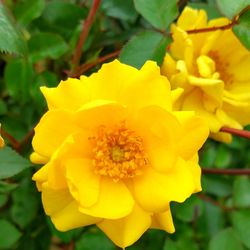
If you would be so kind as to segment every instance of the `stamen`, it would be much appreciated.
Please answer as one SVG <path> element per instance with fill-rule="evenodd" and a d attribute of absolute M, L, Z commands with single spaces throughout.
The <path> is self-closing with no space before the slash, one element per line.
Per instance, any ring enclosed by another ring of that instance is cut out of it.
<path fill-rule="evenodd" d="M 96 136 L 89 138 L 92 142 L 93 146 L 93 164 L 95 168 L 95 173 L 100 175 L 105 176 L 111 177 L 114 181 L 118 181 L 125 178 L 132 178 L 143 173 L 143 169 L 148 163 L 148 158 L 144 150 L 142 137 L 137 135 L 134 131 L 127 128 L 124 121 L 112 127 L 100 126 L 97 130 Z"/>

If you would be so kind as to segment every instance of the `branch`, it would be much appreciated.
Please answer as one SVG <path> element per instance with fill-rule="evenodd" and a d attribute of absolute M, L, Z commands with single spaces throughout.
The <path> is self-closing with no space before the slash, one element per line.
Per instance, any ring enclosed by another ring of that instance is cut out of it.
<path fill-rule="evenodd" d="M 12 135 L 7 132 L 2 128 L 1 127 L 1 132 L 2 136 L 8 140 L 13 149 L 15 149 L 17 152 L 17 150 L 19 147 L 19 143 Z"/>
<path fill-rule="evenodd" d="M 222 132 L 231 133 L 229 134 L 235 135 L 248 139 L 250 139 L 250 131 L 237 129 L 225 127 L 223 127 L 219 130 Z"/>
<path fill-rule="evenodd" d="M 96 13 L 101 2 L 101 0 L 93 0 L 93 4 L 85 21 L 84 23 L 83 21 L 82 29 L 78 43 L 73 56 L 72 63 L 72 69 L 70 75 L 74 74 L 76 68 L 78 67 L 80 60 L 82 52 L 82 48 L 87 37 L 90 29 L 94 20 L 95 16 Z"/>
<path fill-rule="evenodd" d="M 197 194 L 197 195 L 200 199 L 210 203 L 213 204 L 213 205 L 218 207 L 225 211 L 229 211 L 236 210 L 239 208 L 233 207 L 229 207 L 225 206 L 217 201 L 208 196 L 207 196 L 203 194 Z"/>
<path fill-rule="evenodd" d="M 206 168 L 202 168 L 202 173 L 205 174 L 226 175 L 250 175 L 250 169 L 216 169 Z"/>
<path fill-rule="evenodd" d="M 74 77 L 78 77 L 88 70 L 95 66 L 108 60 L 112 58 L 113 58 L 117 57 L 120 53 L 120 50 L 116 50 L 118 51 L 115 51 L 102 57 L 101 57 L 94 61 L 89 63 L 84 63 L 86 64 L 81 65 L 76 69 L 76 73 L 72 76 Z"/>

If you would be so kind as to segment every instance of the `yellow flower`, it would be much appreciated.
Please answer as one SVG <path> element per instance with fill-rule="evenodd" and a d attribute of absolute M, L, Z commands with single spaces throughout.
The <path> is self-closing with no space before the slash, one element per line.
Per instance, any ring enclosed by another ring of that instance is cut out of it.
<path fill-rule="evenodd" d="M 199 115 L 204 117 L 209 125 L 212 137 L 219 140 L 231 142 L 231 135 L 218 131 L 224 126 L 241 129 L 245 125 L 250 124 L 250 53 L 239 41 L 233 33 L 231 29 L 191 34 L 187 34 L 186 30 L 192 30 L 210 27 L 215 27 L 228 24 L 229 20 L 225 18 L 220 18 L 208 21 L 206 12 L 203 10 L 196 10 L 186 7 L 179 18 L 176 25 L 172 25 L 171 29 L 173 33 L 173 41 L 171 45 L 169 54 L 166 54 L 161 72 L 169 78 L 172 89 L 180 87 L 184 89 L 184 93 L 177 102 L 175 108 L 183 110 L 193 110 Z"/>
<path fill-rule="evenodd" d="M 33 141 L 34 152 L 31 156 L 32 161 L 46 164 L 33 176 L 38 188 L 42 193 L 42 201 L 46 214 L 50 216 L 57 229 L 63 231 L 92 224 L 96 224 L 114 243 L 123 248 L 132 244 L 149 228 L 159 228 L 171 233 L 175 231 L 169 206 L 170 201 L 182 202 L 194 192 L 200 191 L 200 168 L 198 164 L 197 152 L 204 142 L 208 135 L 208 129 L 201 119 L 195 116 L 193 112 L 171 112 L 171 96 L 169 83 L 166 77 L 160 75 L 160 70 L 154 62 L 149 61 L 139 70 L 115 60 L 103 66 L 99 72 L 88 77 L 84 76 L 79 79 L 70 79 L 61 82 L 57 88 L 49 88 L 43 87 L 42 91 L 47 101 L 49 110 L 41 119 L 35 130 Z"/>
<path fill-rule="evenodd" d="M 0 148 L 4 147 L 5 144 L 3 138 L 1 137 L 1 133 L 0 136 Z M 0 125 L 0 131 L 1 129 L 1 123 Z"/>

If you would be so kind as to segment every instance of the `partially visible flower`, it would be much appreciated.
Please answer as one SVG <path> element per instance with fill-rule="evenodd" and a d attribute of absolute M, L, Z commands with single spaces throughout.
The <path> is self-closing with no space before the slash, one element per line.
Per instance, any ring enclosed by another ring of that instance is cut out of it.
<path fill-rule="evenodd" d="M 219 140 L 229 142 L 231 141 L 231 135 L 219 132 L 220 128 L 224 126 L 241 129 L 245 125 L 250 124 L 250 53 L 239 41 L 233 33 L 231 29 L 189 34 L 184 30 L 193 30 L 203 28 L 220 26 L 228 24 L 230 21 L 225 18 L 219 18 L 208 21 L 206 12 L 203 10 L 196 10 L 186 7 L 183 11 L 178 20 L 176 25 L 172 25 L 171 30 L 173 34 L 173 42 L 170 47 L 170 52 L 166 55 L 161 69 L 162 73 L 168 77 L 170 81 L 172 89 L 180 87 L 184 89 L 184 93 L 176 104 L 176 109 L 183 110 L 193 110 L 199 115 L 203 116 L 209 125 L 212 137 Z"/>
<path fill-rule="evenodd" d="M 100 71 L 88 77 L 84 76 L 79 79 L 70 79 L 61 82 L 57 88 L 41 88 L 48 104 L 49 111 L 44 115 L 35 129 L 35 135 L 33 139 L 34 152 L 31 157 L 32 161 L 46 164 L 33 176 L 38 188 L 42 193 L 42 200 L 45 211 L 51 218 L 57 229 L 63 231 L 92 224 L 96 224 L 114 243 L 123 248 L 132 244 L 149 228 L 159 228 L 171 233 L 175 231 L 169 205 L 171 201 L 182 202 L 193 193 L 201 190 L 200 181 L 201 172 L 198 163 L 197 152 L 208 136 L 208 128 L 201 119 L 195 116 L 193 112 L 172 112 L 171 96 L 169 83 L 166 77 L 160 75 L 160 70 L 154 62 L 149 61 L 139 70 L 115 60 L 109 64 L 103 65 Z"/>
<path fill-rule="evenodd" d="M 1 137 L 1 133 L 0 136 L 0 148 L 4 147 L 5 144 L 3 138 Z M 1 130 L 1 123 L 0 125 L 0 132 Z"/>

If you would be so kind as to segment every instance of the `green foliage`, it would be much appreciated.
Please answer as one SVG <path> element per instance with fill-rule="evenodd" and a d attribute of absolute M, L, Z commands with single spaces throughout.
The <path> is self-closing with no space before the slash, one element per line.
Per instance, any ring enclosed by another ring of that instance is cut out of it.
<path fill-rule="evenodd" d="M 236 16 L 245 8 L 249 5 L 250 5 L 250 0 L 236 0 L 238 1 L 232 0 L 216 0 L 217 5 L 221 13 L 230 19 L 231 19 L 235 16 Z"/>
<path fill-rule="evenodd" d="M 159 65 L 162 63 L 165 53 L 165 50 L 166 46 L 171 42 L 170 38 L 163 35 L 159 33 L 151 31 L 144 31 L 139 34 L 130 40 L 124 47 L 120 55 L 120 58 L 121 62 L 140 68 L 144 64 L 146 60 L 152 60 L 156 61 Z"/>
<path fill-rule="evenodd" d="M 19 2 L 14 6 L 13 11 L 18 22 L 22 25 L 27 25 L 34 19 L 40 16 L 45 6 L 45 1 L 43 0 L 35 0 L 37 1 L 29 0 L 24 0 L 26 1 Z"/>
<path fill-rule="evenodd" d="M 234 182 L 233 191 L 233 202 L 236 207 L 250 207 L 250 191 L 249 193 L 250 187 L 250 181 L 248 177 L 244 176 L 240 177 L 237 177 Z"/>
<path fill-rule="evenodd" d="M 240 16 L 238 20 L 239 24 L 235 25 L 233 28 L 234 33 L 235 33 L 240 40 L 243 45 L 250 50 L 250 12 L 248 9 L 248 11 L 244 13 L 244 14 Z M 249 3 L 250 5 L 250 2 Z"/>
<path fill-rule="evenodd" d="M 39 33 L 35 35 L 28 41 L 29 54 L 30 52 L 30 58 L 33 63 L 38 61 L 42 59 L 49 58 L 56 59 L 63 55 L 67 50 L 68 48 L 67 44 L 65 42 L 62 37 L 56 34 L 50 33 Z"/>
<path fill-rule="evenodd" d="M 11 177 L 19 173 L 30 166 L 30 162 L 26 159 L 22 157 L 10 148 L 9 147 L 5 147 L 5 148 L 0 150 L 0 179 L 3 179 Z"/>
<path fill-rule="evenodd" d="M 15 25 L 10 13 L 9 12 L 4 5 L 0 2 L 0 51 L 8 53 L 26 54 L 26 45 L 23 37 L 18 29 Z"/>
<path fill-rule="evenodd" d="M 135 7 L 140 14 L 150 23 L 155 27 L 164 31 L 177 16 L 178 14 L 177 5 L 177 1 L 175 0 L 167 0 L 169 1 L 161 0 L 134 0 L 135 6 Z"/>
<path fill-rule="evenodd" d="M 219 250 L 223 249 L 232 250 L 243 250 L 243 248 L 239 240 L 231 228 L 227 228 L 227 229 L 221 231 L 215 236 L 214 236 L 210 242 L 209 246 L 209 250 Z"/>
<path fill-rule="evenodd" d="M 95 227 L 91 227 L 87 232 L 83 234 L 77 242 L 75 250 L 94 250 L 92 249 L 99 250 L 115 250 L 116 248 L 112 242 L 98 229 Z"/>
<path fill-rule="evenodd" d="M 12 247 L 18 240 L 21 236 L 21 234 L 20 232 L 13 224 L 6 220 L 2 219 L 0 219 L 0 248 L 2 249 L 6 249 Z"/>

